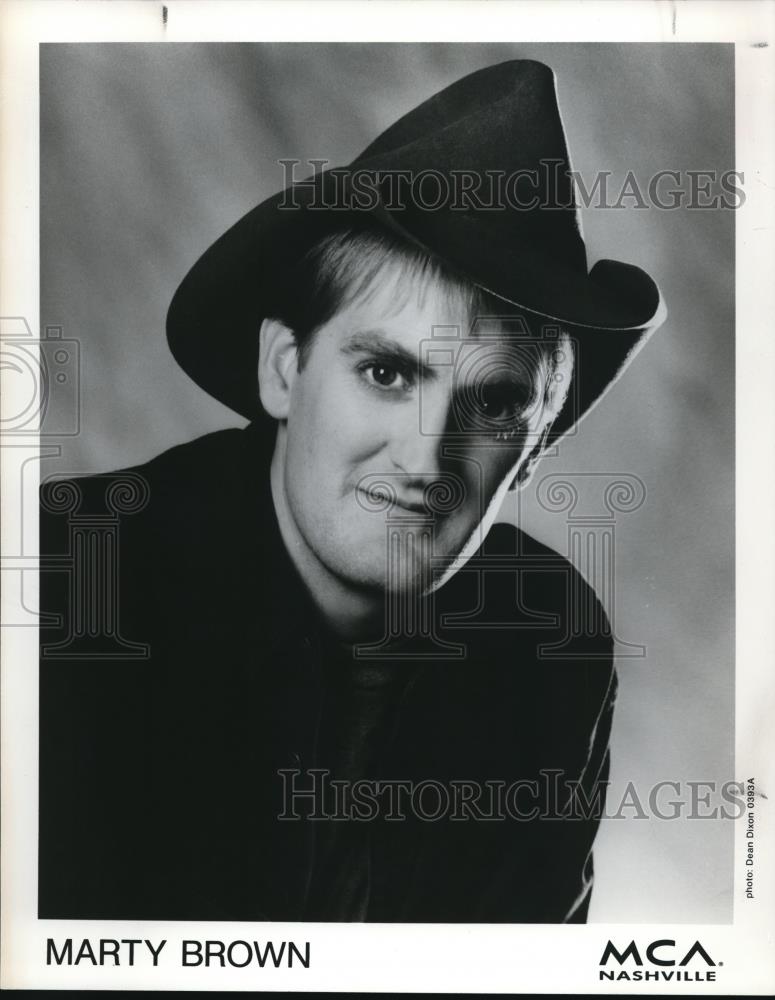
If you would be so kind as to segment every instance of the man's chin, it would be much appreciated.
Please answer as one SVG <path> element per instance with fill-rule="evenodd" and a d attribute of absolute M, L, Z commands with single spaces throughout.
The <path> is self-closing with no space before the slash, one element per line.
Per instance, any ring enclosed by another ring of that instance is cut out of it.
<path fill-rule="evenodd" d="M 455 539 L 458 545 L 450 544 L 450 538 L 432 538 L 425 529 L 419 533 L 407 524 L 389 535 L 367 531 L 350 533 L 337 552 L 329 547 L 330 559 L 323 559 L 342 581 L 349 585 L 375 594 L 396 595 L 422 594 L 433 589 L 457 556 L 448 554 L 451 548 L 456 553 L 465 540 Z"/>
<path fill-rule="evenodd" d="M 360 589 L 377 597 L 381 596 L 387 599 L 392 595 L 400 595 L 421 594 L 431 588 L 433 581 L 433 575 L 427 561 L 388 560 L 383 551 L 370 560 L 365 560 L 350 564 L 338 574 L 343 582 L 356 589 Z"/>

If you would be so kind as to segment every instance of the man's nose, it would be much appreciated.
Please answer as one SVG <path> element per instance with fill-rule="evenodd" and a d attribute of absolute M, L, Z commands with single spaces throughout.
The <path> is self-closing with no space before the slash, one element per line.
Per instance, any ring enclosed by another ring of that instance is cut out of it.
<path fill-rule="evenodd" d="M 449 418 L 449 400 L 440 392 L 432 397 L 428 394 L 417 407 L 407 407 L 400 420 L 396 420 L 390 438 L 389 455 L 396 470 L 421 486 L 434 481 L 442 473 L 440 460 L 442 442 Z"/>

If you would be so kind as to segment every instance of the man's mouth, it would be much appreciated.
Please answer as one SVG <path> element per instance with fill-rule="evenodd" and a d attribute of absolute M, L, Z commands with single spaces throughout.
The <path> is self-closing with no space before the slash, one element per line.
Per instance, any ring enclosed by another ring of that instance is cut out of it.
<path fill-rule="evenodd" d="M 428 517 L 432 517 L 432 512 L 424 502 L 399 495 L 394 491 L 377 486 L 366 489 L 359 487 L 357 492 L 366 499 L 362 506 L 371 511 L 383 511 L 396 508 L 403 511 Z"/>

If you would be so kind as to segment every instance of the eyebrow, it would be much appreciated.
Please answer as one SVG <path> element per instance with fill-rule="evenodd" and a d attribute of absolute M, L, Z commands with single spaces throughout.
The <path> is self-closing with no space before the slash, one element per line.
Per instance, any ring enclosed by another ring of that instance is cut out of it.
<path fill-rule="evenodd" d="M 348 354 L 371 353 L 378 357 L 380 361 L 392 364 L 404 371 L 409 371 L 417 378 L 425 380 L 436 380 L 439 376 L 438 370 L 420 360 L 417 353 L 410 350 L 380 330 L 369 330 L 352 335 L 342 347 L 342 352 Z"/>

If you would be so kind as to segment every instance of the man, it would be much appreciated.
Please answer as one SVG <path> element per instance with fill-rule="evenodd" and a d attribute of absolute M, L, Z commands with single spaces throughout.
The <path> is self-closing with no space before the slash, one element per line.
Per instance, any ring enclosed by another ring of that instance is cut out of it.
<path fill-rule="evenodd" d="M 390 127 L 349 167 L 300 182 L 256 207 L 215 243 L 187 274 L 170 307 L 167 333 L 174 356 L 197 384 L 250 420 L 248 428 L 209 434 L 133 470 L 45 486 L 40 551 L 49 561 L 42 586 L 41 721 L 39 916 L 47 917 L 167 919 L 553 922 L 585 920 L 592 882 L 592 847 L 604 794 L 615 683 L 611 630 L 599 601 L 569 563 L 516 529 L 493 523 L 507 491 L 524 485 L 547 443 L 556 441 L 595 404 L 664 315 L 655 283 L 635 267 L 603 260 L 588 273 L 551 71 L 536 62 L 514 61 L 480 70 L 436 94 Z M 442 177 L 452 188 L 462 172 L 469 178 L 508 178 L 494 208 L 475 196 L 427 201 L 417 177 Z M 408 199 L 395 193 L 400 178 L 410 180 Z"/>

